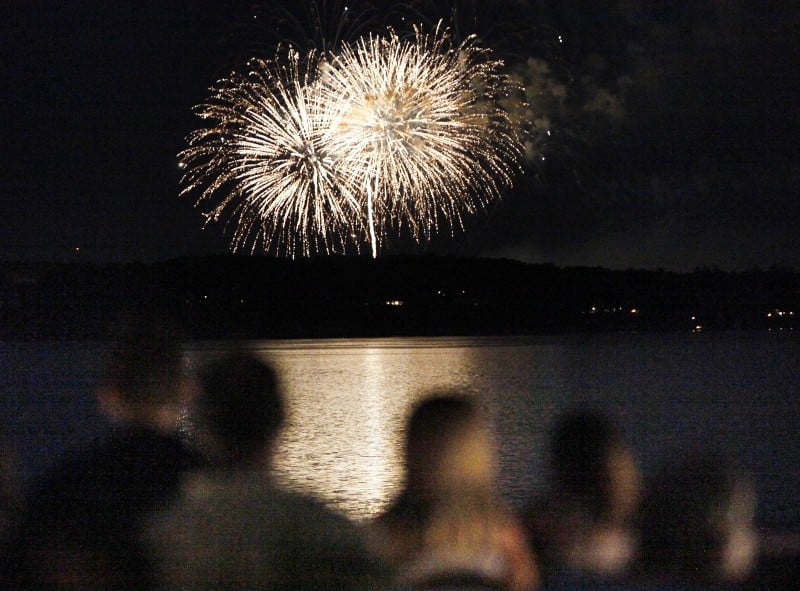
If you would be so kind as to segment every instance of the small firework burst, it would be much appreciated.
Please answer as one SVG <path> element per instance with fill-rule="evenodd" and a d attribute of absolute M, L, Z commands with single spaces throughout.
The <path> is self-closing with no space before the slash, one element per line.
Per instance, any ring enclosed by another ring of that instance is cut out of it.
<path fill-rule="evenodd" d="M 214 122 L 211 126 L 197 130 L 188 137 L 188 147 L 178 156 L 184 170 L 182 195 L 199 191 L 198 206 L 208 208 L 207 219 L 217 221 L 226 217 L 233 250 L 246 248 L 305 255 L 344 246 L 358 230 L 358 204 L 354 191 L 356 187 L 328 151 L 331 127 L 329 106 L 317 95 L 315 79 L 319 57 L 312 53 L 303 59 L 292 49 L 273 60 L 251 60 L 246 73 L 233 75 L 219 83 L 206 103 L 196 108 L 199 117 Z"/>

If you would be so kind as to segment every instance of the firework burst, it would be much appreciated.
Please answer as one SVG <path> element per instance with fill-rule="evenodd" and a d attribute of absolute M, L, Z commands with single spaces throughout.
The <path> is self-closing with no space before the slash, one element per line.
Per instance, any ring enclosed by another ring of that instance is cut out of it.
<path fill-rule="evenodd" d="M 331 126 L 329 105 L 320 99 L 314 79 L 319 58 L 311 52 L 304 60 L 291 48 L 279 60 L 251 60 L 246 74 L 235 74 L 219 83 L 206 103 L 196 109 L 199 117 L 214 122 L 211 126 L 196 131 L 187 138 L 188 146 L 179 156 L 181 167 L 186 170 L 182 180 L 182 194 L 199 192 L 196 205 L 206 207 L 208 222 L 226 218 L 233 250 L 244 248 L 284 251 L 293 256 L 342 247 L 358 232 L 358 204 L 354 191 L 359 189 L 329 152 Z"/>
<path fill-rule="evenodd" d="M 417 241 L 430 238 L 444 221 L 452 228 L 462 228 L 462 215 L 473 212 L 499 196 L 519 166 L 522 145 L 506 113 L 499 106 L 498 98 L 507 94 L 512 83 L 500 73 L 501 62 L 491 59 L 488 50 L 478 47 L 473 37 L 454 47 L 446 31 L 439 28 L 429 35 L 417 29 L 414 40 L 404 40 L 391 31 L 387 36 L 369 36 L 343 48 L 323 66 L 320 78 L 321 94 L 335 109 L 330 149 L 347 163 L 348 176 L 362 185 L 361 207 L 367 219 L 373 256 L 377 254 L 379 240 L 390 230 L 400 231 L 405 224 Z"/>
<path fill-rule="evenodd" d="M 214 123 L 189 135 L 188 148 L 179 155 L 185 171 L 182 194 L 199 192 L 197 206 L 206 206 L 208 221 L 227 217 L 234 251 L 247 246 L 304 255 L 362 244 L 368 237 L 374 257 L 386 233 L 408 229 L 416 240 L 429 239 L 445 223 L 451 230 L 463 227 L 461 218 L 496 199 L 518 169 L 523 147 L 506 112 L 499 107 L 512 84 L 500 71 L 501 64 L 471 38 L 455 46 L 447 32 L 439 28 L 429 35 L 417 30 L 414 40 L 401 39 L 397 34 L 365 37 L 321 58 L 312 52 L 303 60 L 294 48 L 272 61 L 253 60 L 246 74 L 235 74 L 219 84 L 208 101 L 197 110 L 199 116 Z"/>

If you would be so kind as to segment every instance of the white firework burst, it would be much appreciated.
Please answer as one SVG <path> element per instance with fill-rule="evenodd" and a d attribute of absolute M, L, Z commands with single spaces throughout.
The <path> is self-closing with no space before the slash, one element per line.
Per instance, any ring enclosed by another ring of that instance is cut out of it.
<path fill-rule="evenodd" d="M 315 81 L 319 57 L 311 52 L 304 60 L 294 49 L 273 60 L 250 60 L 248 73 L 233 75 L 219 83 L 206 103 L 196 109 L 200 117 L 214 122 L 212 126 L 196 130 L 187 138 L 188 146 L 179 156 L 181 167 L 187 169 L 182 179 L 182 195 L 199 191 L 197 206 L 207 208 L 207 220 L 226 218 L 233 250 L 244 248 L 282 251 L 294 256 L 342 247 L 359 233 L 359 205 L 354 191 L 359 189 L 328 150 L 332 128 L 330 104 L 320 99 Z"/>
<path fill-rule="evenodd" d="M 378 242 L 387 231 L 407 225 L 417 240 L 431 237 L 444 219 L 452 229 L 462 227 L 462 214 L 471 213 L 498 197 L 518 170 L 523 146 L 507 114 L 500 107 L 499 99 L 507 95 L 513 86 L 509 78 L 501 74 L 501 62 L 491 58 L 488 50 L 479 47 L 473 37 L 455 47 L 447 32 L 438 27 L 430 36 L 417 29 L 414 40 L 402 39 L 391 30 L 387 36 L 369 35 L 343 48 L 321 67 L 320 94 L 336 113 L 329 148 L 347 169 L 348 178 L 357 179 L 362 188 L 360 209 L 367 218 L 373 256 L 377 255 Z"/>
<path fill-rule="evenodd" d="M 179 156 L 185 171 L 182 194 L 198 192 L 197 205 L 207 208 L 207 220 L 227 219 L 234 251 L 247 246 L 304 255 L 361 244 L 369 236 L 373 256 L 377 256 L 378 244 L 389 231 L 401 231 L 406 225 L 415 239 L 430 238 L 444 221 L 451 230 L 462 227 L 462 218 L 497 198 L 519 168 L 523 145 L 500 101 L 513 89 L 510 79 L 501 73 L 501 64 L 471 38 L 455 46 L 447 32 L 438 27 L 430 36 L 417 29 L 414 40 L 403 40 L 391 31 L 385 36 L 370 35 L 321 58 L 311 51 L 304 60 L 293 48 L 271 60 L 252 60 L 247 74 L 235 74 L 219 84 L 207 102 L 196 109 L 199 116 L 214 123 L 189 135 L 188 146 Z"/>

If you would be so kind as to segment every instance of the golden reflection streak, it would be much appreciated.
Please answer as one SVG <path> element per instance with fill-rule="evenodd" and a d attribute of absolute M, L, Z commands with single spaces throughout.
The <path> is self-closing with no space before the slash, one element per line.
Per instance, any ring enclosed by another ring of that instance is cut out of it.
<path fill-rule="evenodd" d="M 315 495 L 335 509 L 354 519 L 361 520 L 375 516 L 390 503 L 403 484 L 404 470 L 402 453 L 405 422 L 413 406 L 430 391 L 443 388 L 455 388 L 475 392 L 474 386 L 484 379 L 482 365 L 476 365 L 468 347 L 459 339 L 390 339 L 348 339 L 321 341 L 264 341 L 249 343 L 246 347 L 276 369 L 286 398 L 287 420 L 277 446 L 273 469 L 277 480 L 289 488 Z M 195 369 L 219 352 L 209 351 L 194 360 Z"/>
<path fill-rule="evenodd" d="M 342 356 L 341 352 L 295 351 L 273 360 L 283 376 L 288 406 L 288 421 L 277 452 L 275 471 L 287 485 L 317 495 L 332 506 L 354 518 L 361 519 L 374 516 L 388 503 L 402 477 L 402 468 L 398 454 L 398 438 L 403 430 L 392 424 L 403 420 L 391 406 L 392 396 L 387 396 L 387 365 L 380 348 L 355 350 Z"/>

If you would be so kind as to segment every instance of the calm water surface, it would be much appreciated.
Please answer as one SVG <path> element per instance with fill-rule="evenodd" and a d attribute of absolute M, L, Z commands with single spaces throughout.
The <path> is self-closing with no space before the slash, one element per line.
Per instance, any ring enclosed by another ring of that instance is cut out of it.
<path fill-rule="evenodd" d="M 285 389 L 289 410 L 288 423 L 280 441 L 276 469 L 284 483 L 316 494 L 353 518 L 369 517 L 385 506 L 402 483 L 401 445 L 405 419 L 413 404 L 432 389 L 452 388 L 476 394 L 496 428 L 501 491 L 517 505 L 543 487 L 542 456 L 554 415 L 566 409 L 587 406 L 605 409 L 621 421 L 646 473 L 669 451 L 701 448 L 725 450 L 755 473 L 761 494 L 759 520 L 763 526 L 800 530 L 797 492 L 800 488 L 800 463 L 796 449 L 800 433 L 800 340 L 766 333 L 638 334 L 513 338 L 421 338 L 247 342 L 244 346 L 275 365 Z M 39 474 L 65 446 L 91 439 L 107 427 L 94 410 L 91 388 L 97 375 L 97 343 L 6 343 L 0 345 L 6 437 L 18 445 L 27 475 Z M 208 360 L 230 349 L 231 342 L 191 343 L 186 350 L 187 371 L 193 373 Z"/>

